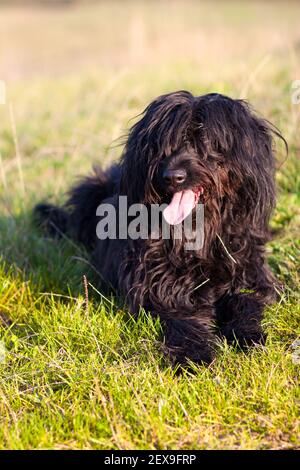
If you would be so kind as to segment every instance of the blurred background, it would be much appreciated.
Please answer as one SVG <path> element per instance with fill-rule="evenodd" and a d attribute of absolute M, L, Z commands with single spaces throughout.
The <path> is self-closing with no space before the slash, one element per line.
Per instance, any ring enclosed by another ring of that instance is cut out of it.
<path fill-rule="evenodd" d="M 274 122 L 282 131 L 289 142 L 292 156 L 299 152 L 299 106 L 291 104 L 292 82 L 300 77 L 300 1 L 275 1 L 127 0 L 46 0 L 42 1 L 0 0 L 0 78 L 6 87 L 6 105 L 0 105 L 0 142 L 2 190 L 6 184 L 6 207 L 19 209 L 20 200 L 9 196 L 21 192 L 28 202 L 49 194 L 59 197 L 66 187 L 66 180 L 72 181 L 77 173 L 85 173 L 93 162 L 101 161 L 106 164 L 119 157 L 121 149 L 116 144 L 132 123 L 132 118 L 142 111 L 149 101 L 159 94 L 185 88 L 197 94 L 215 91 L 248 99 L 260 113 Z M 296 162 L 292 158 L 278 175 L 282 185 L 292 189 Z M 280 162 L 284 152 L 280 147 L 278 157 Z M 40 175 L 45 175 L 42 185 Z"/>

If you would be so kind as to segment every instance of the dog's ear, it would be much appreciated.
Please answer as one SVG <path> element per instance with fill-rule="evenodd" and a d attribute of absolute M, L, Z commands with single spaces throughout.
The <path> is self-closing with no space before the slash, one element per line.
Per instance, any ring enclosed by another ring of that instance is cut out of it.
<path fill-rule="evenodd" d="M 233 136 L 233 144 L 231 154 L 231 168 L 229 171 L 229 178 L 239 182 L 236 193 L 239 199 L 237 206 L 241 208 L 240 213 L 244 215 L 244 223 L 249 223 L 253 230 L 260 232 L 264 232 L 268 230 L 268 225 L 271 213 L 275 205 L 276 200 L 275 187 L 275 170 L 274 137 L 278 136 L 286 143 L 284 139 L 276 128 L 266 120 L 258 116 L 254 113 L 246 102 L 237 99 L 234 104 L 234 110 L 231 123 Z"/>
<path fill-rule="evenodd" d="M 149 164 L 151 160 L 151 149 L 149 148 L 149 144 L 146 140 L 145 135 L 146 128 L 144 126 L 146 123 L 145 115 L 139 122 L 134 125 L 130 131 L 121 160 L 121 169 L 120 192 L 122 195 L 126 195 L 128 199 L 128 204 L 140 203 L 144 203 L 146 198 L 146 190 L 149 168 Z"/>
<path fill-rule="evenodd" d="M 275 161 L 273 144 L 274 136 L 278 136 L 286 143 L 284 139 L 276 128 L 266 120 L 256 115 L 244 100 L 234 100 L 221 95 L 211 95 L 201 107 L 201 100 L 198 106 L 198 119 L 204 123 L 202 130 L 203 136 L 202 140 L 205 144 L 205 153 L 217 153 L 223 156 L 228 174 L 228 194 L 236 211 L 236 221 L 246 224 L 259 231 L 266 231 L 271 212 L 275 204 L 275 183 L 274 179 L 275 167 Z"/>
<path fill-rule="evenodd" d="M 170 154 L 179 147 L 184 139 L 186 131 L 192 115 L 192 105 L 193 97 L 188 91 L 181 91 L 160 96 L 156 99 L 145 109 L 141 118 L 130 130 L 121 163 L 122 173 L 120 187 L 121 194 L 127 195 L 129 203 L 158 203 L 158 196 L 153 185 L 154 175 L 161 160 Z"/>

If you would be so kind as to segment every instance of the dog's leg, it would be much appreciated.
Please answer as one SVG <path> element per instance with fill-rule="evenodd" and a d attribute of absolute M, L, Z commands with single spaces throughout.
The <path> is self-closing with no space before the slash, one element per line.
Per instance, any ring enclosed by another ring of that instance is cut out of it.
<path fill-rule="evenodd" d="M 265 344 L 266 336 L 262 330 L 261 323 L 263 316 L 264 302 L 260 299 L 250 294 L 244 294 L 239 294 L 227 295 L 217 302 L 216 306 L 217 318 L 217 322 L 222 336 L 225 336 L 229 343 L 236 342 L 242 347 L 246 347 L 257 344 Z"/>
<path fill-rule="evenodd" d="M 203 363 L 207 364 L 211 363 L 215 355 L 215 351 L 216 337 L 211 326 L 208 326 L 202 319 L 200 313 L 199 316 L 194 316 L 187 319 L 172 319 L 165 321 L 165 345 L 168 353 L 175 364 L 179 364 L 183 366 L 187 365 L 189 360 L 199 364 Z"/>
<path fill-rule="evenodd" d="M 34 216 L 36 223 L 42 227 L 46 233 L 52 236 L 59 236 L 66 235 L 85 245 L 86 248 L 92 249 L 97 241 L 96 234 L 96 227 L 98 220 L 96 213 L 97 208 L 102 201 L 114 194 L 118 183 L 119 173 L 119 168 L 114 166 L 104 173 L 100 168 L 96 168 L 93 175 L 85 178 L 78 184 L 69 191 L 69 198 L 62 207 L 57 207 L 50 204 L 40 204 L 35 207 L 34 212 Z"/>
<path fill-rule="evenodd" d="M 48 235 L 52 237 L 60 237 L 67 232 L 67 229 L 69 217 L 68 213 L 62 208 L 50 204 L 44 203 L 39 203 L 34 209 L 34 220 L 36 224 L 42 228 L 44 232 Z"/>

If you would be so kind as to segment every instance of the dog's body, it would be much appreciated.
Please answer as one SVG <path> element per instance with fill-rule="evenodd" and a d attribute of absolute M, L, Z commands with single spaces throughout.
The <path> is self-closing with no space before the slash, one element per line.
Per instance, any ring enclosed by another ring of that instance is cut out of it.
<path fill-rule="evenodd" d="M 246 103 L 216 94 L 193 97 L 189 92 L 181 91 L 160 97 L 147 107 L 141 120 L 131 129 L 120 164 L 112 167 L 106 172 L 98 170 L 72 190 L 64 209 L 44 204 L 37 206 L 36 213 L 51 233 L 68 233 L 92 251 L 92 260 L 105 283 L 125 299 L 132 312 L 137 314 L 141 307 L 160 317 L 165 327 L 165 344 L 176 363 L 184 364 L 189 360 L 208 363 L 213 359 L 217 335 L 223 335 L 230 341 L 238 341 L 241 347 L 265 341 L 261 323 L 264 306 L 275 299 L 274 279 L 265 261 L 264 248 L 269 236 L 268 222 L 275 203 L 274 170 L 274 157 L 272 147 L 272 134 L 280 135 L 268 122 L 254 115 Z M 99 240 L 96 235 L 96 226 L 99 220 L 95 213 L 100 204 L 111 203 L 118 211 L 120 195 L 128 197 L 128 204 L 141 203 L 148 207 L 154 204 L 167 203 L 172 238 L 166 240 L 160 235 L 158 239 L 113 239 Z M 183 241 L 175 239 L 173 226 L 182 222 L 183 198 L 193 215 L 198 201 L 204 203 L 204 244 L 200 250 L 186 251 Z"/>

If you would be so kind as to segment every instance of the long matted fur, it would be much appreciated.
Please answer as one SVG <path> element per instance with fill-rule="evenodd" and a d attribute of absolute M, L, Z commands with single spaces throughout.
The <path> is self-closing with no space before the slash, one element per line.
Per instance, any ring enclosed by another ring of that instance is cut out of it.
<path fill-rule="evenodd" d="M 242 346 L 263 342 L 265 337 L 261 327 L 264 306 L 275 299 L 274 279 L 265 260 L 265 244 L 270 239 L 269 221 L 275 202 L 273 136 L 282 136 L 269 122 L 257 116 L 245 101 L 237 100 L 218 94 L 212 94 L 196 97 L 184 90 L 158 97 L 146 109 L 141 118 L 130 130 L 120 163 L 105 171 L 98 169 L 72 189 L 63 209 L 42 203 L 35 209 L 38 218 L 51 233 L 67 233 L 90 249 L 92 260 L 107 285 L 124 298 L 132 312 L 137 314 L 141 306 L 154 315 L 159 315 L 165 328 L 164 343 L 175 363 L 186 364 L 188 360 L 209 363 L 214 358 L 216 339 L 224 335 L 228 341 L 236 341 Z M 121 240 L 99 240 L 96 236 L 96 210 L 99 204 L 110 202 L 118 209 L 118 196 L 127 195 L 129 204 L 142 203 L 146 205 L 168 203 L 176 190 L 196 189 L 200 184 L 202 189 L 200 200 L 204 205 L 204 246 L 197 251 L 185 251 L 184 242 L 173 239 Z M 169 169 L 183 171 L 186 176 L 183 182 L 165 181 L 164 176 Z"/>

